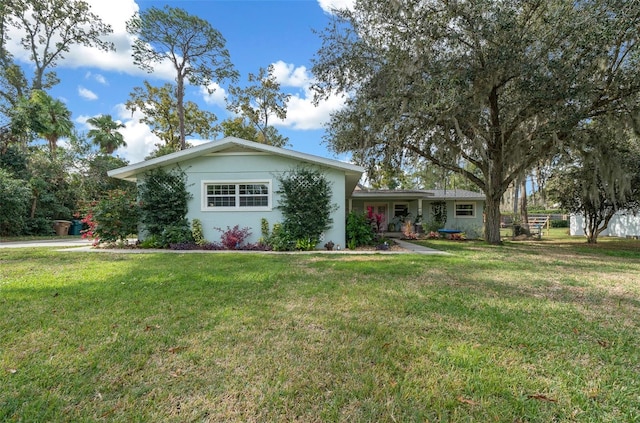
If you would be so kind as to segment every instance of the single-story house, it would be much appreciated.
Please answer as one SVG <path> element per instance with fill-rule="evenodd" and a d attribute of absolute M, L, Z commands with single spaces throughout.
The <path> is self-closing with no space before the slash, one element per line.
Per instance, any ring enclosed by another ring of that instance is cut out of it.
<path fill-rule="evenodd" d="M 198 219 L 202 222 L 204 235 L 209 241 L 219 241 L 220 233 L 213 228 L 224 228 L 238 225 L 251 228 L 252 232 L 249 242 L 256 242 L 261 234 L 261 219 L 266 218 L 270 225 L 283 221 L 279 208 L 278 177 L 302 165 L 312 167 L 321 171 L 332 185 L 332 203 L 336 205 L 332 226 L 324 235 L 322 241 L 332 241 L 336 244 L 346 245 L 346 216 L 351 211 L 366 211 L 368 206 L 374 207 L 376 212 L 385 215 L 385 228 L 405 216 L 414 217 L 423 216 L 424 221 L 429 220 L 431 203 L 444 200 L 447 205 L 447 226 L 463 230 L 482 230 L 484 201 L 483 194 L 457 190 L 444 191 L 436 190 L 366 190 L 357 186 L 365 170 L 361 166 L 232 137 L 226 138 L 110 171 L 109 176 L 144 184 L 144 174 L 151 169 L 160 168 L 170 169 L 178 167 L 185 172 L 187 179 L 187 188 L 192 195 L 188 208 L 188 220 Z"/>
<path fill-rule="evenodd" d="M 634 214 L 631 211 L 626 213 L 617 213 L 613 216 L 605 230 L 600 234 L 601 236 L 624 237 L 640 237 L 640 213 Z M 570 216 L 570 235 L 575 236 L 585 236 L 584 229 L 584 216 L 575 214 Z"/>
<path fill-rule="evenodd" d="M 417 221 L 427 223 L 433 221 L 434 206 L 444 203 L 446 211 L 446 227 L 467 232 L 469 236 L 481 237 L 484 225 L 483 219 L 485 198 L 484 194 L 460 189 L 446 190 L 374 190 L 358 187 L 350 194 L 348 210 L 366 211 L 371 207 L 375 213 L 381 214 L 383 218 L 382 226 L 389 232 L 401 232 L 403 223 L 408 220 L 413 223 Z"/>

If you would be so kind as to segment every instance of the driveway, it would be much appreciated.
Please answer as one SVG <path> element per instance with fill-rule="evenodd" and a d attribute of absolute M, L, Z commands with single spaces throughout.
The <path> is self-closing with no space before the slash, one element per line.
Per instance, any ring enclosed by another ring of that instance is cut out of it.
<path fill-rule="evenodd" d="M 91 246 L 93 241 L 79 238 L 62 238 L 60 239 L 56 239 L 40 240 L 30 241 L 0 242 L 0 248 L 23 248 L 54 247 L 56 248 L 61 247 L 78 247 Z"/>

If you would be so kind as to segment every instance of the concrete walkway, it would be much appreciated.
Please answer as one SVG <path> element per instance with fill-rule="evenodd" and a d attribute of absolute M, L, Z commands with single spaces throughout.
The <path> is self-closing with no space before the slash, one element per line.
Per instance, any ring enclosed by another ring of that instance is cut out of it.
<path fill-rule="evenodd" d="M 442 251 L 433 249 L 402 240 L 394 239 L 395 242 L 401 247 L 406 249 L 413 253 L 420 254 L 431 255 L 436 254 L 445 255 L 449 255 L 449 253 Z"/>
<path fill-rule="evenodd" d="M 92 248 L 92 241 L 78 238 L 64 238 L 62 239 L 55 239 L 32 241 L 0 242 L 0 249 L 5 248 L 35 248 L 48 247 L 55 248 L 59 251 L 80 252 L 130 253 L 152 253 L 156 252 L 173 253 L 230 253 L 226 250 L 215 251 L 195 250 L 177 250 L 155 249 L 110 249 Z M 448 255 L 449 253 L 433 249 L 398 239 L 393 240 L 406 251 L 379 251 L 375 250 L 361 251 L 350 251 L 348 250 L 336 251 L 317 250 L 305 252 L 311 254 L 319 253 L 330 254 L 406 254 L 411 253 L 425 255 Z M 298 254 L 301 252 L 266 252 L 275 254 L 290 253 Z M 237 251 L 237 253 L 254 253 L 257 251 Z"/>

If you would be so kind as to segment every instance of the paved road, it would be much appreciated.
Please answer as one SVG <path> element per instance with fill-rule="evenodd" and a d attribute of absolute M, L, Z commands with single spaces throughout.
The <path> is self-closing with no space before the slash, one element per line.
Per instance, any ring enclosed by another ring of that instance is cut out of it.
<path fill-rule="evenodd" d="M 32 247 L 30 248 L 43 247 L 73 247 L 90 246 L 93 241 L 79 238 L 63 238 L 61 239 L 53 239 L 45 240 L 27 241 L 5 242 L 0 242 L 0 248 L 25 248 Z"/>

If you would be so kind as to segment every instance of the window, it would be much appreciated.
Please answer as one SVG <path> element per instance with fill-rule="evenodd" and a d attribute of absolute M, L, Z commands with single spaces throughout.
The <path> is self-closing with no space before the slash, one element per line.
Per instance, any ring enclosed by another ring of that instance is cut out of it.
<path fill-rule="evenodd" d="M 455 217 L 466 217 L 471 218 L 475 217 L 475 204 L 473 203 L 457 203 L 455 206 Z"/>
<path fill-rule="evenodd" d="M 271 182 L 251 182 L 205 182 L 203 192 L 203 210 L 216 210 L 220 211 L 229 210 L 270 210 L 271 206 Z"/>
<path fill-rule="evenodd" d="M 408 203 L 397 203 L 395 204 L 394 205 L 394 217 L 398 218 L 402 218 L 406 217 L 409 213 Z"/>

